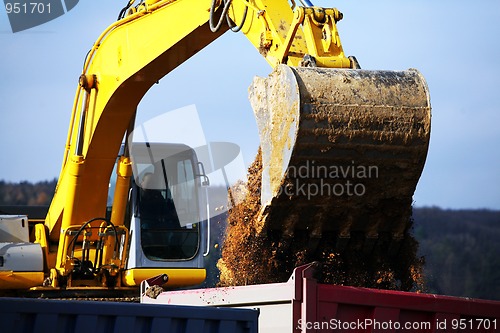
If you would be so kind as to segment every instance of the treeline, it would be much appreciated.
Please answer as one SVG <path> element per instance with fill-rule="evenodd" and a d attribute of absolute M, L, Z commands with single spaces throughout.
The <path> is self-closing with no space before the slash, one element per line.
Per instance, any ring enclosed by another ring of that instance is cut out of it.
<path fill-rule="evenodd" d="M 415 208 L 413 212 L 414 226 L 412 232 L 419 243 L 419 253 L 425 260 L 426 292 L 448 295 L 500 300 L 500 211 L 480 210 L 445 210 L 435 207 L 429 208 Z M 17 205 L 48 205 L 53 195 L 56 184 L 56 179 L 51 181 L 11 183 L 4 181 L 0 181 L 0 206 Z M 220 238 L 225 226 L 225 221 L 217 220 L 213 229 L 212 239 Z M 220 252 L 220 248 L 212 254 L 214 264 Z"/>
<path fill-rule="evenodd" d="M 428 292 L 449 295 L 500 300 L 500 211 L 482 210 L 445 210 L 435 207 L 414 209 L 413 216 L 415 222 L 413 231 L 416 238 L 419 242 L 419 252 L 425 259 L 424 273 L 427 284 Z"/>
<path fill-rule="evenodd" d="M 0 205 L 31 205 L 36 206 L 45 205 L 49 205 L 54 193 L 57 182 L 57 180 L 55 179 L 51 181 L 44 181 L 33 183 L 25 181 L 18 183 L 13 183 L 0 180 Z"/>

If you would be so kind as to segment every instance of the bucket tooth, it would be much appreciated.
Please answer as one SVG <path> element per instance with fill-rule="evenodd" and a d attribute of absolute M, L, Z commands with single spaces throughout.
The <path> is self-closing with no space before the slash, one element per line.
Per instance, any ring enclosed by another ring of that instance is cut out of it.
<path fill-rule="evenodd" d="M 390 241 L 389 247 L 388 250 L 388 255 L 391 257 L 395 257 L 399 254 L 403 241 L 404 238 L 402 237 L 393 237 Z"/>
<path fill-rule="evenodd" d="M 371 253 L 375 246 L 378 240 L 378 235 L 370 235 L 365 238 L 363 245 L 363 253 L 366 255 Z"/>
<path fill-rule="evenodd" d="M 346 249 L 349 243 L 350 239 L 350 235 L 339 235 L 337 238 L 337 240 L 335 246 L 336 251 L 340 252 L 344 252 Z"/>

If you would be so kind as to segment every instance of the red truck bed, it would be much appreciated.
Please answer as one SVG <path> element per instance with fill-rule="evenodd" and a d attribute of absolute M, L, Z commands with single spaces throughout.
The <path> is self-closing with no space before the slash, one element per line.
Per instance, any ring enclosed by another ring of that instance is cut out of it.
<path fill-rule="evenodd" d="M 256 308 L 260 309 L 259 322 L 259 333 L 298 332 L 500 332 L 500 302 L 429 294 L 403 292 L 319 284 L 313 279 L 314 264 L 296 268 L 291 278 L 285 283 L 163 292 L 155 299 L 143 295 L 141 299 L 142 303 L 189 305 L 248 308 Z"/>

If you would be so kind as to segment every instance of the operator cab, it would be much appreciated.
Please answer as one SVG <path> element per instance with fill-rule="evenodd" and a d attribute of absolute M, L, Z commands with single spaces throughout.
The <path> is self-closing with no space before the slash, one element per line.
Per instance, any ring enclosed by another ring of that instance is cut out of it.
<path fill-rule="evenodd" d="M 139 222 L 141 239 L 141 257 L 147 261 L 172 261 L 193 259 L 200 250 L 200 223 L 207 218 L 201 216 L 200 208 L 201 203 L 200 190 L 201 183 L 196 178 L 197 172 L 195 168 L 197 161 L 193 150 L 185 145 L 156 145 L 157 150 L 145 146 L 141 147 L 137 145 L 133 147 L 132 156 L 134 171 L 132 190 L 134 200 L 134 211 L 133 218 Z M 157 161 L 152 160 L 149 154 L 152 149 L 157 156 L 159 151 L 161 155 Z"/>
<path fill-rule="evenodd" d="M 205 277 L 204 256 L 207 245 L 207 225 L 208 221 L 207 210 L 207 177 L 204 173 L 202 164 L 198 161 L 195 151 L 186 145 L 182 144 L 148 143 L 133 143 L 130 147 L 133 173 L 129 196 L 128 211 L 125 223 L 130 232 L 130 243 L 126 277 L 130 284 L 137 284 L 144 279 L 151 278 L 152 271 L 169 276 L 167 286 L 175 287 L 203 282 Z"/>

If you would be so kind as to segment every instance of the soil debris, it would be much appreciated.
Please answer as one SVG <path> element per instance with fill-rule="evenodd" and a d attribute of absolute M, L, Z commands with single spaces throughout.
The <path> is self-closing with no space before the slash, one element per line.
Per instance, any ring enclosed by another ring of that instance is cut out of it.
<path fill-rule="evenodd" d="M 390 290 L 423 291 L 424 287 L 422 272 L 424 260 L 417 256 L 418 242 L 407 232 L 401 241 L 396 255 L 389 255 L 388 250 L 392 239 L 381 235 L 368 253 L 365 248 L 366 238 L 364 234 L 352 234 L 343 251 L 338 250 L 338 243 L 344 241 L 335 233 L 325 233 L 320 240 L 312 239 L 305 233 L 296 233 L 290 237 L 283 237 L 283 233 L 272 230 L 262 223 L 260 197 L 262 163 L 260 149 L 255 160 L 249 168 L 247 184 L 239 184 L 234 188 L 241 191 L 242 185 L 246 186 L 245 193 L 246 199 L 229 211 L 227 229 L 222 248 L 222 256 L 217 265 L 220 271 L 220 286 L 233 286 L 283 282 L 287 281 L 293 270 L 297 266 L 316 261 L 322 264 L 317 278 L 320 283 L 365 287 Z M 319 242 L 315 246 L 311 247 L 313 241 Z"/>

